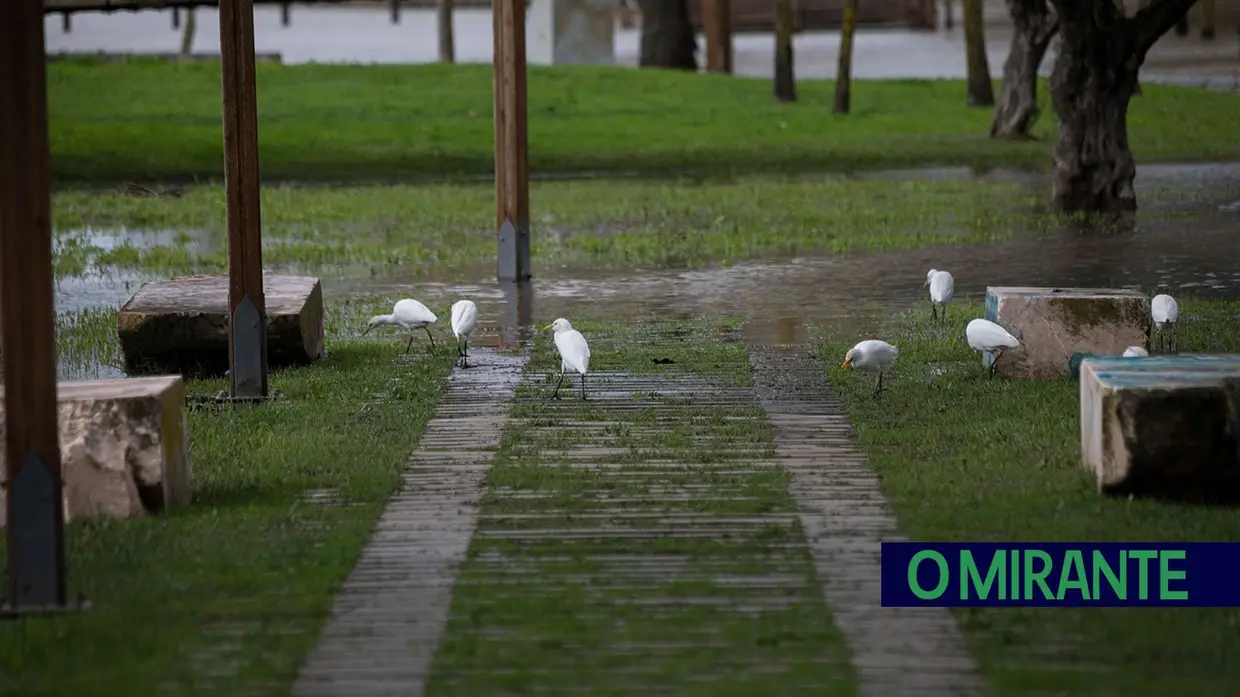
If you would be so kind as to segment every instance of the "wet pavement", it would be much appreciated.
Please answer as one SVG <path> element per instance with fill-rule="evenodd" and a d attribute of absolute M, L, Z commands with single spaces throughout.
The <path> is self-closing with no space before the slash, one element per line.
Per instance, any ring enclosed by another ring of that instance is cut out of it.
<path fill-rule="evenodd" d="M 285 63 L 325 62 L 424 63 L 437 61 L 437 34 L 434 10 L 405 9 L 400 24 L 391 24 L 387 8 L 377 5 L 369 7 L 293 6 L 291 27 L 281 27 L 279 7 L 262 5 L 255 10 L 256 50 L 260 53 L 279 53 Z M 964 78 L 965 72 L 963 33 L 958 23 L 953 31 L 912 31 L 901 29 L 860 28 L 853 61 L 854 77 L 864 79 L 925 78 Z M 64 33 L 60 16 L 50 15 L 45 19 L 48 52 L 178 52 L 181 32 L 172 28 L 170 11 L 75 14 L 71 32 Z M 1144 81 L 1208 86 L 1221 89 L 1240 90 L 1240 49 L 1234 29 L 1236 19 L 1220 8 L 1218 39 L 1209 42 L 1197 38 L 1197 22 L 1187 38 L 1168 34 L 1151 52 L 1141 73 Z M 839 46 L 839 31 L 802 33 L 794 39 L 795 67 L 798 79 L 834 78 Z M 463 64 L 492 61 L 492 21 L 488 11 L 460 9 L 454 18 L 456 59 Z M 772 34 L 739 34 L 734 39 L 735 74 L 752 77 L 770 77 L 773 73 L 774 38 Z M 992 74 L 999 77 L 1011 39 L 1010 21 L 1001 2 L 987 3 L 987 51 Z M 199 9 L 193 52 L 219 53 L 218 12 Z M 617 28 L 615 36 L 616 64 L 623 66 L 636 66 L 640 30 Z M 1041 72 L 1048 75 L 1053 57 L 1049 54 Z"/>

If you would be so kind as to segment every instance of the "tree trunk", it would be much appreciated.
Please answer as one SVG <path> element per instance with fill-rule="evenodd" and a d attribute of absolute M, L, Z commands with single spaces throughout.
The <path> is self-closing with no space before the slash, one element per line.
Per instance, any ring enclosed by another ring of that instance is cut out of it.
<path fill-rule="evenodd" d="M 1154 42 L 1173 27 L 1196 0 L 1155 0 L 1130 19 L 1123 16 L 1112 0 L 1050 0 L 1059 18 L 1061 42 L 1051 81 L 1052 104 L 1060 121 L 1060 137 L 1053 154 L 1052 209 L 1061 212 L 1121 212 L 1135 210 L 1137 205 L 1134 188 L 1135 166 L 1128 142 L 1126 120 L 1128 104 L 1137 88 L 1138 72 Z"/>
<path fill-rule="evenodd" d="M 663 68 L 696 71 L 698 67 L 696 59 L 696 35 L 691 24 L 686 0 L 638 0 L 642 21 L 639 66 L 645 68 Z"/>
<path fill-rule="evenodd" d="M 180 54 L 183 58 L 192 55 L 192 49 L 196 31 L 196 14 L 195 9 L 191 7 L 187 11 L 187 16 L 182 35 L 180 47 Z"/>
<path fill-rule="evenodd" d="M 1051 12 L 1046 0 L 1007 0 L 1007 5 L 1014 24 L 1014 32 L 1009 54 L 1004 64 L 1002 85 L 990 132 L 991 138 L 1020 139 L 1028 138 L 1032 127 L 1039 114 L 1037 103 L 1037 72 L 1052 38 L 1058 30 L 1057 17 Z"/>
<path fill-rule="evenodd" d="M 1187 36 L 1189 32 L 1190 28 L 1188 20 L 1187 13 L 1179 19 L 1175 25 L 1175 34 L 1179 36 Z"/>
<path fill-rule="evenodd" d="M 1216 4 L 1215 0 L 1201 0 L 1202 14 L 1202 19 L 1201 38 L 1205 40 L 1214 40 L 1216 33 Z"/>
<path fill-rule="evenodd" d="M 952 10 L 952 0 L 943 0 L 944 10 L 944 26 L 946 30 L 952 30 L 954 27 L 954 22 Z"/>
<path fill-rule="evenodd" d="M 776 39 L 774 93 L 777 100 L 783 102 L 796 102 L 793 44 L 793 15 L 792 0 L 774 0 Z"/>
<path fill-rule="evenodd" d="M 969 106 L 992 106 L 994 102 L 993 88 L 985 48 L 983 17 L 983 0 L 964 0 L 962 5 L 967 59 L 967 102 Z"/>
<path fill-rule="evenodd" d="M 455 62 L 453 15 L 454 11 L 454 0 L 438 0 L 437 9 L 438 49 L 439 61 L 450 64 Z"/>
<path fill-rule="evenodd" d="M 851 68 L 858 4 L 858 0 L 845 0 L 835 88 L 833 113 L 840 114 L 848 114 L 850 110 L 851 80 Z"/>

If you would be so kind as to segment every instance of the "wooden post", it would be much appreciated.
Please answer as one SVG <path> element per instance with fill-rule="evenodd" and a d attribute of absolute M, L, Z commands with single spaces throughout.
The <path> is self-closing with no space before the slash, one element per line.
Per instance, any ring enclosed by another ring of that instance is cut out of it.
<path fill-rule="evenodd" d="M 234 398 L 265 398 L 268 394 L 266 316 L 262 266 L 253 6 L 253 0 L 221 0 L 219 8 L 223 81 L 223 123 L 229 271 L 230 395 Z"/>
<path fill-rule="evenodd" d="M 850 113 L 851 95 L 851 70 L 858 5 L 858 0 L 845 0 L 844 4 L 843 25 L 841 32 L 841 43 L 838 56 L 837 71 L 833 108 L 833 114 L 846 114 Z"/>
<path fill-rule="evenodd" d="M 437 10 L 438 42 L 439 62 L 454 63 L 454 29 L 453 24 L 454 0 L 438 0 Z"/>
<path fill-rule="evenodd" d="M 708 71 L 731 74 L 733 70 L 733 50 L 731 0 L 702 0 L 702 16 L 706 45 L 706 67 Z"/>
<path fill-rule="evenodd" d="M 531 278 L 529 215 L 525 27 L 525 0 L 495 0 L 493 4 L 494 44 L 494 114 L 498 244 L 497 275 L 500 282 L 523 281 Z"/>
<path fill-rule="evenodd" d="M 792 0 L 775 0 L 774 6 L 776 39 L 775 46 L 775 70 L 774 89 L 776 100 L 783 102 L 796 102 L 793 45 L 793 26 L 794 22 Z"/>
<path fill-rule="evenodd" d="M 40 609 L 64 609 L 67 599 L 62 480 L 57 404 L 57 349 L 55 336 L 50 195 L 50 173 L 43 3 L 39 0 L 7 0 L 0 8 L 0 145 L 0 241 L 0 324 L 9 330 L 3 334 L 5 429 L 7 488 L 7 604 L 16 612 Z"/>

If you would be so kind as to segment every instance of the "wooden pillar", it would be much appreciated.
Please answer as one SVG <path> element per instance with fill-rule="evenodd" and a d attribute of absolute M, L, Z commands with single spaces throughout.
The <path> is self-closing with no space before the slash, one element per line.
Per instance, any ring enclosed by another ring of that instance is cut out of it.
<path fill-rule="evenodd" d="M 229 272 L 230 394 L 233 398 L 264 399 L 268 392 L 266 318 L 262 267 L 253 6 L 253 0 L 221 0 L 219 8 L 223 81 L 223 124 Z"/>
<path fill-rule="evenodd" d="M 702 18 L 706 44 L 706 67 L 708 71 L 731 74 L 733 70 L 733 52 L 731 0 L 702 0 Z"/>
<path fill-rule="evenodd" d="M 5 429 L 7 488 L 7 603 L 16 611 L 64 608 L 67 599 L 62 482 L 57 405 L 57 349 L 55 337 L 50 196 L 50 162 L 48 133 L 43 2 L 39 0 L 8 0 L 0 4 L 0 144 L 0 274 L 0 324 L 9 330 L 3 334 Z"/>
<path fill-rule="evenodd" d="M 494 113 L 498 243 L 497 274 L 499 281 L 524 281 L 531 279 L 528 177 L 527 107 L 526 96 L 525 0 L 495 0 L 493 4 L 494 42 Z"/>
<path fill-rule="evenodd" d="M 438 0 L 437 8 L 438 54 L 440 62 L 451 63 L 455 62 L 453 17 L 454 13 L 454 0 Z"/>

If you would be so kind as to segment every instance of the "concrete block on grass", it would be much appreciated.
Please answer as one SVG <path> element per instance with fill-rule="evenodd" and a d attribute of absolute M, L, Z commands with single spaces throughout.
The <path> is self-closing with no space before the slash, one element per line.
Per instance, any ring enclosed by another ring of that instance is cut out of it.
<path fill-rule="evenodd" d="M 105 517 L 127 518 L 189 504 L 193 494 L 189 455 L 184 383 L 179 375 L 127 379 L 61 382 L 58 387 L 58 421 L 62 463 L 65 521 Z M 0 458 L 5 455 L 3 403 L 0 399 Z M 0 526 L 5 522 L 6 497 L 0 495 Z M 4 469 L 0 467 L 0 489 L 6 488 Z"/>
<path fill-rule="evenodd" d="M 131 374 L 178 373 L 193 377 L 222 375 L 229 367 L 228 300 L 228 276 L 202 275 L 179 277 L 144 284 L 118 311 L 117 329 L 127 372 Z M 267 317 L 268 367 L 309 363 L 325 356 L 323 319 L 324 302 L 318 278 L 264 274 L 264 289 Z"/>
<path fill-rule="evenodd" d="M 1240 498 L 1240 355 L 1181 355 L 1174 356 L 1089 358 L 1081 363 L 1080 390 L 1080 430 L 1082 465 L 1096 475 L 1098 490 L 1106 494 L 1129 494 L 1198 501 L 1220 500 L 1234 502 Z"/>
<path fill-rule="evenodd" d="M 616 3 L 612 0 L 532 0 L 527 10 L 526 29 L 527 63 L 537 65 L 578 65 L 613 66 L 615 61 L 614 37 L 616 18 Z"/>
<path fill-rule="evenodd" d="M 1079 353 L 1120 356 L 1129 345 L 1147 345 L 1150 320 L 1149 299 L 1140 292 L 1116 289 L 1013 287 L 988 287 L 985 303 L 985 318 L 1002 326 L 1022 343 L 1020 348 L 1004 352 L 996 368 L 997 374 L 1009 378 L 1046 380 L 1068 378 L 1072 356 Z M 992 357 L 983 354 L 983 363 L 988 368 Z"/>

